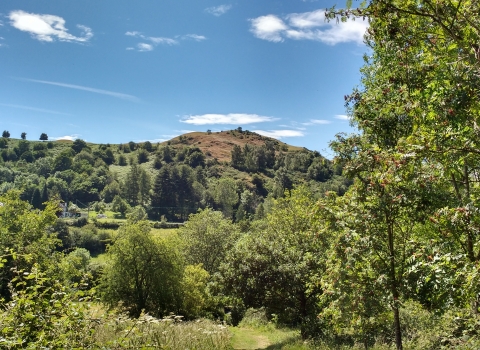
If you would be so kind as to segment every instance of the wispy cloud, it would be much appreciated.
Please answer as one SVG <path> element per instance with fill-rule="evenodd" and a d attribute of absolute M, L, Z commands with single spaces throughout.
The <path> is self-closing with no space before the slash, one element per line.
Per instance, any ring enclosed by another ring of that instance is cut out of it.
<path fill-rule="evenodd" d="M 140 43 L 136 45 L 136 48 L 132 47 L 127 47 L 127 50 L 135 50 L 143 52 L 148 51 L 152 51 L 156 45 L 168 45 L 170 46 L 179 44 L 179 40 L 193 40 L 199 42 L 207 39 L 204 35 L 193 34 L 179 35 L 175 36 L 175 38 L 147 36 L 138 31 L 128 31 L 125 35 L 141 39 L 151 43 Z"/>
<path fill-rule="evenodd" d="M 230 113 L 232 114 L 208 114 L 187 116 L 182 119 L 181 122 L 189 124 L 198 125 L 211 125 L 215 124 L 232 125 L 240 125 L 256 123 L 263 122 L 269 122 L 277 120 L 276 118 L 254 114 Z"/>
<path fill-rule="evenodd" d="M 28 110 L 37 112 L 53 114 L 61 115 L 70 116 L 71 114 L 60 112 L 52 110 L 45 109 L 27 106 L 21 105 L 12 104 L 8 104 L 0 103 L 0 106 L 8 107 L 13 108 Z"/>
<path fill-rule="evenodd" d="M 44 84 L 62 87 L 79 90 L 86 91 L 99 94 L 106 95 L 117 98 L 131 101 L 135 102 L 139 102 L 138 98 L 132 95 L 116 92 L 100 89 L 89 87 L 71 84 L 67 84 L 65 83 L 48 81 L 32 79 L 20 78 L 16 78 L 19 80 L 31 82 Z"/>
<path fill-rule="evenodd" d="M 328 120 L 316 119 L 312 119 L 308 122 L 302 123 L 302 125 L 322 125 L 329 124 L 332 122 Z"/>
<path fill-rule="evenodd" d="M 21 10 L 11 11 L 8 17 L 10 20 L 10 24 L 17 29 L 30 33 L 33 38 L 40 41 L 51 42 L 56 41 L 54 40 L 69 42 L 78 42 L 82 43 L 87 42 L 93 37 L 93 33 L 90 27 L 82 25 L 77 25 L 77 27 L 82 32 L 82 36 L 75 36 L 69 33 L 67 28 L 65 26 L 66 21 L 61 17 L 53 15 L 28 13 Z"/>
<path fill-rule="evenodd" d="M 326 21 L 324 10 L 316 10 L 316 11 L 300 13 L 292 13 L 282 17 L 271 14 L 255 18 L 250 20 L 251 24 L 250 30 L 257 38 L 273 42 L 281 42 L 286 39 L 301 40 L 312 40 L 322 42 L 329 45 L 335 45 L 339 43 L 352 42 L 359 44 L 363 43 L 363 37 L 368 26 L 368 21 L 356 20 L 357 21 L 350 20 L 346 22 Z"/>
<path fill-rule="evenodd" d="M 173 45 L 178 44 L 178 41 L 174 39 L 170 38 L 162 37 L 149 37 L 147 39 L 156 44 L 162 44 Z"/>
<path fill-rule="evenodd" d="M 347 121 L 350 120 L 350 117 L 346 115 L 335 115 L 335 118 L 341 120 Z"/>
<path fill-rule="evenodd" d="M 137 44 L 138 51 L 143 52 L 152 51 L 153 49 L 153 45 L 145 43 L 141 43 Z"/>
<path fill-rule="evenodd" d="M 189 39 L 194 40 L 199 42 L 207 39 L 206 38 L 206 37 L 201 35 L 193 34 L 186 34 L 188 35 L 179 36 L 179 38 L 183 40 L 187 40 Z"/>
<path fill-rule="evenodd" d="M 229 5 L 226 4 L 222 5 L 206 8 L 204 11 L 217 17 L 222 15 L 229 11 L 232 7 L 232 5 Z"/>
<path fill-rule="evenodd" d="M 300 137 L 304 136 L 304 132 L 297 130 L 289 130 L 286 129 L 282 130 L 252 130 L 255 132 L 261 135 L 277 139 L 281 139 L 287 137 Z"/>
<path fill-rule="evenodd" d="M 148 142 L 146 141 L 153 143 L 160 143 L 169 140 L 168 138 L 156 138 L 154 139 L 148 139 L 134 140 L 134 142 L 139 143 Z"/>
<path fill-rule="evenodd" d="M 152 51 L 156 45 L 162 44 L 167 45 L 174 45 L 178 44 L 178 41 L 172 38 L 162 37 L 156 37 L 146 36 L 138 31 L 128 31 L 124 35 L 141 39 L 145 41 L 148 41 L 152 44 L 146 43 L 137 43 L 136 48 L 132 47 L 127 47 L 127 50 L 136 50 L 141 52 L 145 52 Z"/>
<path fill-rule="evenodd" d="M 73 141 L 79 138 L 82 135 L 76 134 L 71 134 L 73 135 L 68 135 L 57 137 L 50 137 L 51 140 L 57 140 L 55 141 L 62 140 L 68 140 Z"/>

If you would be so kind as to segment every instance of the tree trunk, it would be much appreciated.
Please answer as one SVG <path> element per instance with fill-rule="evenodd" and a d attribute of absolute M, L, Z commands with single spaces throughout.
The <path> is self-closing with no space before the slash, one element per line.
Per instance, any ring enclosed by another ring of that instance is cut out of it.
<path fill-rule="evenodd" d="M 403 350 L 402 339 L 400 324 L 399 309 L 397 305 L 395 305 L 394 308 L 394 319 L 395 337 L 395 341 L 397 350 Z"/>
<path fill-rule="evenodd" d="M 396 350 L 403 350 L 402 340 L 402 336 L 400 324 L 399 309 L 398 305 L 399 299 L 399 295 L 397 278 L 395 268 L 395 262 L 394 229 L 393 221 L 389 219 L 389 215 L 386 216 L 388 234 L 390 261 L 390 275 L 391 291 L 393 299 L 394 325 Z"/>

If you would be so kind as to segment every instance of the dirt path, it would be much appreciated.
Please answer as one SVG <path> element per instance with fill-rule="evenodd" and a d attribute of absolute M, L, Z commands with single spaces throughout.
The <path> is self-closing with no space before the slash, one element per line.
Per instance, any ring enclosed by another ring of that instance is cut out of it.
<path fill-rule="evenodd" d="M 253 329 L 245 328 L 232 328 L 233 337 L 232 338 L 232 345 L 233 349 L 238 350 L 246 350 L 265 349 L 272 344 L 271 343 L 267 336 L 261 334 L 260 332 Z"/>

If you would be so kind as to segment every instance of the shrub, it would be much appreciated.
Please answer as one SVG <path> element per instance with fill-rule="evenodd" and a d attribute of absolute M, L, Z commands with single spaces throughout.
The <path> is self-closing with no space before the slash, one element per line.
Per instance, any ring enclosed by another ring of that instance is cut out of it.
<path fill-rule="evenodd" d="M 94 344 L 94 333 L 96 324 L 87 314 L 83 304 L 75 302 L 80 296 L 75 294 L 70 294 L 66 287 L 51 279 L 34 267 L 31 271 L 25 271 L 21 273 L 12 281 L 12 285 L 23 287 L 16 289 L 12 289 L 12 300 L 4 305 L 0 314 L 0 323 L 2 327 L 0 341 L 0 346 L 5 349 L 16 349 L 25 348 L 32 349 L 91 348 Z"/>

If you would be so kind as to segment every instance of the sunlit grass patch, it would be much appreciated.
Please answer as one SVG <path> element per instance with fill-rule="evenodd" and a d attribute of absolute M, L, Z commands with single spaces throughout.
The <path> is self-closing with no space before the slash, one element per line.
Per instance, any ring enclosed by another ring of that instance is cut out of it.
<path fill-rule="evenodd" d="M 230 341 L 231 335 L 226 327 L 211 321 L 202 319 L 190 322 L 182 322 L 181 317 L 173 316 L 162 319 L 157 319 L 144 314 L 138 319 L 133 319 L 123 316 L 119 316 L 99 325 L 96 332 L 97 344 L 103 348 L 110 349 L 160 349 L 181 350 L 188 349 L 193 350 L 230 349 Z"/>

